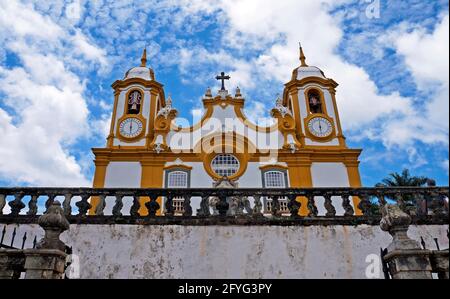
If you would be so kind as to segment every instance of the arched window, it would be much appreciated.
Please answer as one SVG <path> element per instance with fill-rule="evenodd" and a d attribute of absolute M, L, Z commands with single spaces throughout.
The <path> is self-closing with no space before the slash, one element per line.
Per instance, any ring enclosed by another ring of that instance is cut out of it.
<path fill-rule="evenodd" d="M 222 177 L 230 177 L 236 174 L 240 168 L 240 164 L 238 159 L 234 156 L 230 154 L 222 154 L 218 155 L 212 160 L 211 165 L 212 170 L 219 176 Z"/>
<path fill-rule="evenodd" d="M 141 109 L 142 101 L 142 93 L 136 89 L 128 94 L 127 105 L 127 114 L 139 114 Z"/>
<path fill-rule="evenodd" d="M 308 101 L 309 109 L 310 113 L 314 114 L 319 113 L 323 113 L 322 104 L 320 93 L 316 90 L 310 90 L 308 93 Z"/>

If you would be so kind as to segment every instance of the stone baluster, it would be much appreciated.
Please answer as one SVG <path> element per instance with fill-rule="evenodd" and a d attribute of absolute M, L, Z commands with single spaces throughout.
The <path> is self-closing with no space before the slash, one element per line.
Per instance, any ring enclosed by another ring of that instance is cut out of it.
<path fill-rule="evenodd" d="M 428 214 L 427 202 L 423 193 L 415 193 L 413 194 L 412 194 L 416 207 L 416 214 L 420 216 L 424 216 Z"/>
<path fill-rule="evenodd" d="M 394 197 L 396 201 L 397 205 L 402 211 L 407 212 L 407 207 L 403 197 L 402 193 L 398 192 L 396 192 L 394 196 Z"/>
<path fill-rule="evenodd" d="M 315 203 L 314 195 L 310 193 L 307 196 L 308 201 L 307 204 L 307 205 L 309 212 L 308 216 L 311 217 L 316 217 L 318 214 L 318 210 Z"/>
<path fill-rule="evenodd" d="M 411 217 L 398 207 L 400 206 L 387 204 L 381 208 L 382 218 L 380 225 L 382 230 L 389 232 L 393 239 L 391 243 L 387 248 L 387 254 L 383 257 L 389 267 L 389 271 L 393 279 L 432 279 L 432 268 L 429 256 L 431 251 L 422 249 L 417 241 L 410 239 L 407 233 L 411 221 Z"/>
<path fill-rule="evenodd" d="M 106 206 L 106 196 L 102 194 L 98 196 L 99 200 L 95 210 L 95 215 L 98 216 L 104 216 L 104 210 Z"/>
<path fill-rule="evenodd" d="M 15 216 L 19 215 L 21 211 L 25 206 L 25 205 L 22 200 L 25 195 L 23 192 L 19 192 L 14 195 L 15 199 L 12 201 L 8 203 L 11 208 L 11 214 L 9 215 Z"/>
<path fill-rule="evenodd" d="M 48 209 L 52 204 L 53 203 L 56 196 L 55 194 L 50 194 L 49 193 L 48 198 L 45 203 L 45 207 L 46 209 L 45 213 L 46 213 Z"/>
<path fill-rule="evenodd" d="M 121 211 L 123 207 L 123 195 L 117 194 L 115 196 L 116 198 L 115 203 L 112 210 L 112 215 L 116 217 L 121 217 L 122 215 Z"/>
<path fill-rule="evenodd" d="M 6 204 L 6 195 L 4 194 L 0 194 L 0 215 L 3 215 L 3 210 Z"/>
<path fill-rule="evenodd" d="M 280 207 L 279 196 L 272 196 L 270 197 L 271 201 L 271 214 L 276 217 L 282 216 L 281 215 Z"/>
<path fill-rule="evenodd" d="M 212 214 L 210 213 L 209 200 L 210 196 L 209 195 L 205 195 L 204 197 L 203 195 L 200 205 L 200 209 L 197 210 L 197 216 L 202 217 L 208 217 Z"/>
<path fill-rule="evenodd" d="M 263 217 L 262 210 L 262 206 L 261 196 L 257 195 L 253 196 L 254 200 L 254 204 L 252 216 L 256 218 L 261 217 Z"/>
<path fill-rule="evenodd" d="M 219 190 L 217 196 L 219 199 L 216 205 L 216 209 L 218 210 L 219 214 L 219 216 L 224 217 L 226 216 L 229 208 L 229 204 L 227 201 L 227 194 L 225 190 Z"/>
<path fill-rule="evenodd" d="M 185 195 L 184 198 L 183 206 L 184 210 L 183 215 L 184 217 L 188 217 L 192 216 L 193 212 L 191 205 L 191 195 Z"/>
<path fill-rule="evenodd" d="M 377 192 L 377 196 L 378 202 L 380 207 L 382 207 L 387 204 L 387 202 L 385 198 L 385 195 L 383 193 L 379 192 L 378 194 Z"/>
<path fill-rule="evenodd" d="M 141 206 L 140 201 L 138 196 L 133 196 L 133 203 L 130 209 L 130 214 L 131 216 L 136 218 L 140 216 L 139 212 L 140 206 Z"/>
<path fill-rule="evenodd" d="M 349 217 L 354 215 L 354 210 L 351 204 L 350 199 L 350 195 L 346 194 L 345 194 L 343 195 L 342 196 L 342 206 L 344 210 L 344 215 L 345 217 Z"/>
<path fill-rule="evenodd" d="M 148 217 L 156 217 L 157 212 L 160 208 L 160 204 L 157 202 L 158 194 L 154 193 L 151 193 L 149 196 L 150 200 L 149 201 L 145 203 L 145 205 L 148 211 Z"/>
<path fill-rule="evenodd" d="M 296 200 L 297 199 L 297 195 L 293 194 L 290 194 L 287 196 L 289 200 L 288 205 L 289 211 L 290 209 L 291 215 L 289 215 L 293 218 L 297 218 L 300 217 L 299 212 L 299 211 L 301 207 L 301 203 Z"/>
<path fill-rule="evenodd" d="M 373 216 L 373 214 L 371 208 L 372 205 L 367 195 L 361 195 L 360 198 L 360 203 L 358 204 L 358 208 L 361 210 L 363 215 L 366 216 Z"/>
<path fill-rule="evenodd" d="M 27 215 L 34 216 L 37 214 L 38 208 L 37 204 L 38 198 L 40 196 L 36 195 L 32 195 L 30 200 L 28 204 L 28 210 Z"/>
<path fill-rule="evenodd" d="M 444 195 L 439 194 L 438 192 L 432 191 L 431 190 L 430 195 L 431 201 L 430 206 L 433 216 L 444 216 L 448 214 L 448 211 L 445 206 L 445 202 Z"/>
<path fill-rule="evenodd" d="M 165 205 L 165 216 L 169 217 L 173 217 L 175 212 L 174 210 L 173 203 L 173 198 L 174 198 L 173 194 L 168 194 L 166 198 Z"/>
<path fill-rule="evenodd" d="M 327 193 L 327 194 L 324 195 L 325 200 L 324 205 L 325 208 L 327 212 L 326 211 L 326 216 L 329 217 L 334 217 L 336 214 L 336 210 L 333 205 L 332 202 L 332 195 Z"/>
<path fill-rule="evenodd" d="M 72 194 L 68 193 L 64 195 L 63 207 L 64 215 L 67 216 L 71 216 L 72 212 L 71 202 L 72 196 Z"/>
<path fill-rule="evenodd" d="M 90 195 L 86 194 L 82 194 L 84 195 L 81 195 L 81 200 L 75 203 L 77 204 L 74 204 L 78 207 L 79 211 L 78 216 L 85 216 L 89 210 L 90 208 L 91 210 L 92 206 L 89 202 Z"/>
<path fill-rule="evenodd" d="M 44 229 L 45 233 L 44 237 L 40 240 L 36 246 L 36 249 L 27 249 L 23 251 L 25 258 L 25 263 L 24 267 L 25 271 L 25 279 L 62 279 L 64 275 L 66 260 L 67 256 L 66 251 L 66 244 L 60 240 L 60 234 L 69 229 L 69 223 L 65 217 L 63 209 L 58 201 L 54 201 L 48 208 L 46 213 L 39 218 L 38 223 Z"/>

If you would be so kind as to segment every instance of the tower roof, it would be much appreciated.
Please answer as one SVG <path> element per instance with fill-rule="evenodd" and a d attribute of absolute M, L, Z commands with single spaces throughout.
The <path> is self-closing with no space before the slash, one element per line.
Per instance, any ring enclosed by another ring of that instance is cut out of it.
<path fill-rule="evenodd" d="M 149 67 L 147 67 L 147 52 L 144 48 L 143 53 L 141 59 L 141 65 L 137 67 L 134 67 L 128 70 L 125 75 L 124 80 L 134 78 L 139 78 L 150 81 L 155 79 L 153 70 Z"/>
<path fill-rule="evenodd" d="M 301 43 L 299 48 L 300 52 L 300 60 L 301 64 L 299 68 L 294 69 L 294 78 L 292 79 L 300 80 L 307 77 L 319 77 L 325 79 L 327 79 L 326 78 L 322 70 L 321 70 L 317 67 L 313 66 L 309 66 L 306 62 L 306 57 L 302 48 Z"/>

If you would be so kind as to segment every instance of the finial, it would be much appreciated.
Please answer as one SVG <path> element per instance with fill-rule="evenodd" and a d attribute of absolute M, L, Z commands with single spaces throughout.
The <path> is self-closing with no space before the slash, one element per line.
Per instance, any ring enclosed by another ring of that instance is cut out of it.
<path fill-rule="evenodd" d="M 144 48 L 143 53 L 141 59 L 141 67 L 146 67 L 147 59 L 147 53 L 146 48 Z"/>
<path fill-rule="evenodd" d="M 306 63 L 306 57 L 305 57 L 301 43 L 299 41 L 300 56 L 301 66 L 305 67 L 309 66 Z"/>
<path fill-rule="evenodd" d="M 235 98 L 238 98 L 242 97 L 241 91 L 239 87 L 236 88 Z"/>
<path fill-rule="evenodd" d="M 208 87 L 205 94 L 205 97 L 211 98 L 212 96 L 212 92 L 210 87 Z"/>
<path fill-rule="evenodd" d="M 170 93 L 166 101 L 166 107 L 172 107 L 172 100 L 171 95 Z"/>
<path fill-rule="evenodd" d="M 283 101 L 279 93 L 278 95 L 277 93 L 276 106 L 283 106 Z"/>

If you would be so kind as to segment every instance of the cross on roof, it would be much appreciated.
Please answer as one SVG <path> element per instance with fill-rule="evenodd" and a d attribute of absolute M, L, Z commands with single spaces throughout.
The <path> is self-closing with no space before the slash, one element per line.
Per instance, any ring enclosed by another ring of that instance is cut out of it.
<path fill-rule="evenodd" d="M 226 90 L 225 87 L 225 80 L 229 80 L 230 78 L 230 76 L 225 76 L 225 72 L 221 72 L 221 75 L 220 76 L 216 76 L 216 80 L 221 80 L 222 82 L 221 81 L 222 87 L 221 85 L 221 90 Z"/>

